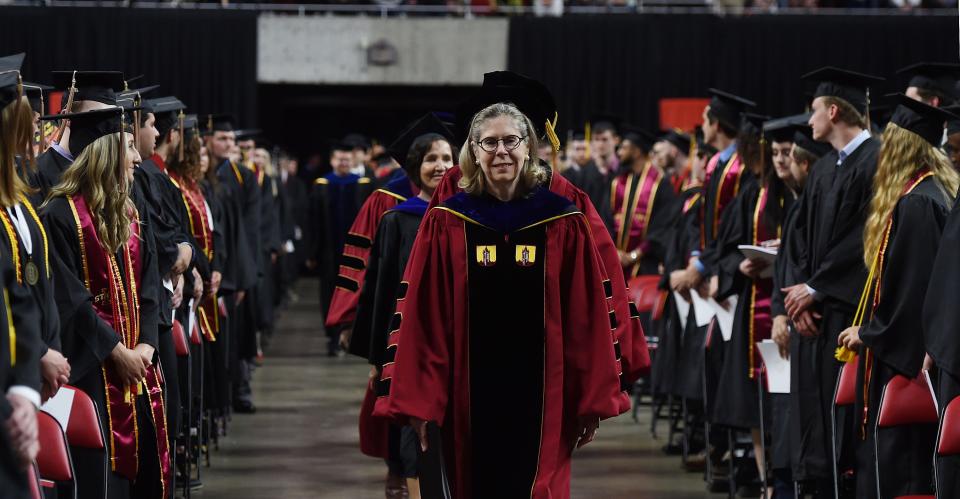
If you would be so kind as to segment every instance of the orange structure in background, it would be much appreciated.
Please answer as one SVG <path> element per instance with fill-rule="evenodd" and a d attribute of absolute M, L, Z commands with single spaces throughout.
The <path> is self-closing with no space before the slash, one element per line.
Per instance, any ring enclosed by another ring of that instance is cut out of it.
<path fill-rule="evenodd" d="M 701 124 L 703 111 L 705 107 L 709 104 L 709 98 L 664 98 L 659 100 L 659 113 L 660 119 L 659 126 L 661 130 L 679 129 L 688 133 Z"/>

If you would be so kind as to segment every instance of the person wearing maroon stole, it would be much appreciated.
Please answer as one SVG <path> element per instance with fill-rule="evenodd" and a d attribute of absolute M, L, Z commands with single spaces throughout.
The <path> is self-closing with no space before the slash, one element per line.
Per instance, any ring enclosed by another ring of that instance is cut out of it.
<path fill-rule="evenodd" d="M 108 445 L 110 468 L 106 492 L 109 498 L 166 498 L 171 475 L 161 372 L 156 363 L 159 275 L 150 225 L 139 222 L 145 206 L 136 206 L 130 198 L 134 167 L 140 160 L 131 131 L 125 126 L 121 107 L 83 113 L 61 115 L 73 122 L 91 121 L 100 135 L 78 154 L 77 160 L 68 168 L 42 208 L 42 217 L 54 246 L 50 261 L 57 279 L 56 297 L 61 319 L 63 347 L 72 365 L 70 383 L 88 394 L 97 404 L 103 429 Z M 83 480 L 77 480 L 81 498 L 100 492 L 90 491 Z M 77 477 L 91 476 L 88 471 L 78 470 Z"/>
<path fill-rule="evenodd" d="M 656 138 L 645 131 L 624 125 L 622 135 L 622 141 L 618 149 L 620 172 L 610 185 L 611 210 L 613 214 L 615 241 L 624 273 L 628 278 L 644 275 L 657 275 L 664 258 L 669 230 L 676 218 L 676 197 L 663 171 L 654 164 L 650 155 Z"/>
<path fill-rule="evenodd" d="M 713 423 L 738 430 L 751 432 L 759 477 L 764 477 L 763 447 L 760 438 L 761 415 L 759 409 L 756 384 L 761 363 L 755 344 L 770 337 L 772 324 L 770 302 L 773 286 L 772 273 L 764 261 L 745 258 L 738 248 L 738 245 L 769 246 L 778 244 L 785 213 L 792 199 L 785 183 L 789 178 L 789 168 L 775 168 L 771 156 L 771 149 L 761 129 L 763 117 L 747 114 L 738 139 L 738 151 L 746 169 L 740 192 L 729 208 L 717 239 L 718 302 L 733 296 L 738 297 L 730 339 L 724 343 L 725 350 L 714 405 Z"/>
<path fill-rule="evenodd" d="M 593 439 L 600 420 L 618 415 L 630 405 L 620 386 L 621 368 L 613 329 L 609 287 L 585 218 L 569 200 L 546 189 L 544 170 L 529 157 L 539 142 L 532 121 L 511 104 L 497 103 L 481 108 L 468 123 L 468 142 L 461 153 L 463 190 L 427 213 L 414 244 L 399 295 L 380 381 L 388 383 L 374 413 L 413 425 L 426 451 L 426 423 L 435 423 L 444 431 L 452 491 L 455 497 L 569 497 L 570 453 Z M 489 100 L 496 91 L 482 90 L 473 103 Z M 505 406 L 509 422 L 501 422 Z"/>
<path fill-rule="evenodd" d="M 848 361 L 859 354 L 857 401 L 852 431 L 858 443 L 856 454 L 856 497 L 877 498 L 916 496 L 934 493 L 934 475 L 929 458 L 934 455 L 937 432 L 937 425 L 905 425 L 879 430 L 877 426 L 880 398 L 887 383 L 896 376 L 912 379 L 931 367 L 926 351 L 937 361 L 943 351 L 929 347 L 932 336 L 922 329 L 925 297 L 942 291 L 932 283 L 941 239 L 947 232 L 948 217 L 960 179 L 946 155 L 939 148 L 945 120 L 958 118 L 952 113 L 927 105 L 901 94 L 898 106 L 884 131 L 873 183 L 873 194 L 863 236 L 863 261 L 870 271 L 863 290 L 859 310 L 852 326 L 839 333 L 837 358 Z M 943 488 L 936 490 L 938 497 L 954 497 L 957 491 L 952 474 L 948 470 Z M 941 376 L 940 389 L 950 386 L 950 375 Z"/>

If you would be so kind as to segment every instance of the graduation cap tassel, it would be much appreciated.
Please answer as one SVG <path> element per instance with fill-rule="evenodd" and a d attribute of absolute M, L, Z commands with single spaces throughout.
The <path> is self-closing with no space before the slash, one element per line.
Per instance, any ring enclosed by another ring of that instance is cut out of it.
<path fill-rule="evenodd" d="M 872 129 L 872 125 L 870 115 L 870 88 L 866 88 L 865 117 L 866 125 L 866 129 L 872 136 L 873 134 Z"/>
<path fill-rule="evenodd" d="M 46 131 L 46 127 L 44 122 L 39 122 L 40 136 L 40 151 L 44 153 L 47 149 Z M 43 91 L 41 89 L 40 96 L 40 101 L 41 113 L 45 113 L 46 108 L 43 95 Z"/>
<path fill-rule="evenodd" d="M 546 120 L 546 132 L 547 136 L 551 143 L 554 151 L 559 151 L 560 146 L 560 142 L 559 138 L 556 133 L 555 129 L 556 123 L 558 119 L 558 115 L 555 111 L 553 120 Z"/>
<path fill-rule="evenodd" d="M 70 113 L 71 111 L 77 89 L 76 88 L 76 77 L 77 71 L 74 69 L 71 79 L 71 84 L 68 90 L 67 102 L 63 109 L 65 113 Z M 66 126 L 61 122 L 55 134 L 54 140 L 59 143 L 61 140 Z"/>
<path fill-rule="evenodd" d="M 140 129 L 142 121 L 141 120 L 141 110 L 135 110 L 133 115 L 135 122 L 133 128 L 136 133 L 134 135 L 134 143 L 139 152 L 140 148 Z M 134 107 L 141 107 L 142 99 L 138 91 L 134 100 Z M 126 81 L 125 84 L 126 87 Z"/>

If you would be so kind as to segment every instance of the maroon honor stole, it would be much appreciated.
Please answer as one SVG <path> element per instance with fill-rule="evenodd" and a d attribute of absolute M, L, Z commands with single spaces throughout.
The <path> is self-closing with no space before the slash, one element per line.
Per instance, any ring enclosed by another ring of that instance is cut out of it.
<path fill-rule="evenodd" d="M 714 199 L 710 200 L 708 195 L 704 195 L 704 203 L 700 208 L 701 249 L 705 248 L 707 244 L 705 228 L 707 223 L 711 225 L 713 238 L 717 235 L 722 212 L 737 195 L 739 190 L 740 178 L 744 170 L 743 165 L 738 154 L 734 153 L 726 163 L 721 172 L 718 172 L 721 176 Z M 711 179 L 719 165 L 720 153 L 716 153 L 708 162 L 704 184 L 705 194 L 710 185 Z M 707 202 L 714 202 L 714 208 L 712 214 L 712 220 L 706 220 L 706 206 Z"/>
<path fill-rule="evenodd" d="M 646 237 L 655 198 L 663 173 L 649 161 L 639 175 L 632 173 L 618 176 L 611 184 L 611 202 L 614 215 L 614 227 L 616 235 L 616 246 L 620 251 L 627 252 L 638 250 L 642 253 L 646 252 L 648 245 L 646 241 Z M 639 262 L 632 264 L 629 271 L 631 276 L 635 276 L 639 270 Z"/>
<path fill-rule="evenodd" d="M 138 286 L 142 279 L 140 229 L 136 216 L 131 223 L 131 236 L 116 256 L 104 248 L 99 239 L 91 212 L 82 196 L 66 196 L 75 219 L 82 261 L 84 284 L 93 297 L 93 306 L 99 317 L 112 327 L 126 347 L 132 349 L 140 342 L 140 310 Z M 144 381 L 136 386 L 126 386 L 120 381 L 112 362 L 103 362 L 102 369 L 108 418 L 111 470 L 131 480 L 135 480 L 138 472 L 139 458 L 136 394 L 147 393 L 156 435 L 164 498 L 168 489 L 170 474 L 168 440 L 162 390 L 162 375 L 156 364 L 149 366 Z M 122 260 L 127 276 L 122 272 L 118 256 Z"/>
<path fill-rule="evenodd" d="M 760 356 L 755 347 L 756 342 L 770 337 L 772 326 L 772 319 L 770 307 L 773 287 L 773 278 L 758 278 L 751 281 L 748 329 L 749 369 L 748 375 L 750 379 L 754 379 L 756 375 L 756 368 L 761 362 Z M 779 224 L 772 230 L 763 221 L 763 216 L 767 203 L 771 202 L 768 188 L 765 186 L 760 189 L 752 218 L 752 233 L 751 244 L 757 246 L 766 241 L 779 238 L 781 229 Z M 782 202 L 778 198 L 772 202 Z"/>
<path fill-rule="evenodd" d="M 174 172 L 168 172 L 169 178 L 179 190 L 188 216 L 188 221 L 191 233 L 203 253 L 208 260 L 212 261 L 214 256 L 214 248 L 212 222 L 207 211 L 205 197 L 195 182 L 185 180 Z M 211 342 L 215 341 L 220 329 L 217 297 L 208 293 L 204 295 L 197 310 L 198 322 L 201 332 L 206 340 Z"/>

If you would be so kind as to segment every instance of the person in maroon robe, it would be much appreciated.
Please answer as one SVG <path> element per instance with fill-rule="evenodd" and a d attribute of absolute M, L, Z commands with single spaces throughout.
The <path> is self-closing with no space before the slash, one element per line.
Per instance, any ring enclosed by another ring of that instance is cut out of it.
<path fill-rule="evenodd" d="M 426 423 L 437 423 L 444 436 L 445 465 L 454 497 L 569 497 L 570 454 L 593 439 L 600 420 L 622 414 L 630 404 L 623 391 L 611 287 L 598 254 L 588 220 L 570 200 L 549 190 L 545 171 L 531 155 L 540 143 L 532 120 L 515 106 L 498 100 L 507 92 L 486 88 L 464 108 L 480 107 L 468 126 L 468 141 L 460 156 L 462 191 L 428 212 L 420 228 L 400 290 L 380 380 L 386 393 L 377 400 L 375 414 L 410 423 L 420 436 L 422 450 L 428 451 Z M 534 109 L 535 120 L 543 116 Z"/>

